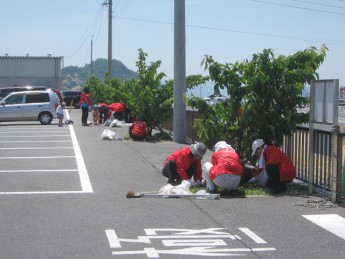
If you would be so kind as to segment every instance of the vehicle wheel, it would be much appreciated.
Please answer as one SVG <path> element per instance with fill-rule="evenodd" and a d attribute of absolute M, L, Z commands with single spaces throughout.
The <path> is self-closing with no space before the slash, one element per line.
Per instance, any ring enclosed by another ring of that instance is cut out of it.
<path fill-rule="evenodd" d="M 39 119 L 40 123 L 46 125 L 50 124 L 52 122 L 53 118 L 51 114 L 47 112 L 42 112 L 44 113 L 40 114 Z"/>

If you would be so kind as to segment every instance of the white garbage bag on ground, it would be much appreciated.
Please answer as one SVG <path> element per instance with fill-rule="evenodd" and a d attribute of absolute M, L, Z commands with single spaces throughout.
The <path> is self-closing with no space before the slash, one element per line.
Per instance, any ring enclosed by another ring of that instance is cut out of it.
<path fill-rule="evenodd" d="M 193 194 L 193 193 L 189 191 L 190 187 L 190 183 L 188 181 L 184 180 L 183 180 L 181 184 L 176 186 L 170 185 L 172 184 L 167 184 L 163 186 L 158 190 L 158 194 Z"/>
<path fill-rule="evenodd" d="M 116 133 L 113 131 L 109 129 L 105 129 L 102 134 L 101 138 L 103 139 L 101 140 L 115 140 L 116 138 Z"/>

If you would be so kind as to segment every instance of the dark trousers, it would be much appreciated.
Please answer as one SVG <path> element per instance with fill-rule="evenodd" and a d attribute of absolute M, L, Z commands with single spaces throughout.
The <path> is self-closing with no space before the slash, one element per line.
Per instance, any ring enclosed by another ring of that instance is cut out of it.
<path fill-rule="evenodd" d="M 122 121 L 124 116 L 124 113 L 122 112 L 114 112 L 114 118 L 120 121 Z"/>
<path fill-rule="evenodd" d="M 100 117 L 100 122 L 98 123 L 105 123 L 107 121 L 108 117 L 108 110 L 110 109 L 106 108 L 100 107 L 97 109 L 99 109 Z"/>
<path fill-rule="evenodd" d="M 278 166 L 276 165 L 267 165 L 265 169 L 267 174 L 269 178 L 267 182 L 267 187 L 274 189 L 276 189 L 280 187 L 280 186 L 286 184 L 280 181 L 280 171 Z"/>
<path fill-rule="evenodd" d="M 169 179 L 168 180 L 167 184 L 168 183 L 175 186 L 181 184 L 182 180 L 180 176 L 177 172 L 176 169 L 176 165 L 174 160 L 168 160 L 166 164 L 164 166 L 162 170 L 162 174 Z M 193 176 L 196 170 L 196 164 L 194 163 L 193 162 L 186 172 L 187 174 L 189 179 Z"/>
<path fill-rule="evenodd" d="M 88 107 L 81 107 L 82 111 L 82 124 L 87 124 L 87 121 L 89 109 Z"/>

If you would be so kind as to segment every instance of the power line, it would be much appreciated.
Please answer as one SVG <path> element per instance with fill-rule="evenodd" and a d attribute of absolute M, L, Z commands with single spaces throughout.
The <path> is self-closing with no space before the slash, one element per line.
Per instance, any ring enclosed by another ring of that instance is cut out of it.
<path fill-rule="evenodd" d="M 102 5 L 100 5 L 100 7 L 96 14 L 89 25 L 86 29 L 83 34 L 73 47 L 63 55 L 66 57 L 70 57 L 76 54 L 81 48 L 84 44 L 88 43 L 88 38 L 90 38 L 90 32 L 94 31 L 95 25 L 99 20 L 99 18 L 101 14 L 104 9 Z"/>
<path fill-rule="evenodd" d="M 315 9 L 303 7 L 301 7 L 290 5 L 275 3 L 266 1 L 258 0 L 250 0 L 254 2 L 259 2 L 261 3 L 274 5 L 287 7 L 292 8 L 306 10 L 310 11 L 319 12 L 325 13 L 338 15 L 345 16 L 345 14 L 343 13 L 334 12 L 330 11 L 327 11 Z"/>
<path fill-rule="evenodd" d="M 326 39 L 314 39 L 310 38 L 302 37 L 288 35 L 268 34 L 270 33 L 254 32 L 246 31 L 230 29 L 211 27 L 206 26 L 190 25 L 186 25 L 186 27 L 194 28 L 199 29 L 203 29 L 217 31 L 229 32 L 236 33 L 254 35 L 268 37 L 281 38 L 293 40 L 298 40 L 303 41 L 314 42 L 316 41 L 329 44 L 340 45 L 345 45 L 345 41 L 332 40 Z M 169 22 L 156 21 L 152 20 L 136 19 L 137 18 L 121 17 L 119 16 L 115 18 L 118 19 L 131 20 L 135 21 L 146 22 L 158 24 L 173 25 L 173 23 Z"/>
<path fill-rule="evenodd" d="M 326 4 L 317 3 L 308 1 L 296 0 L 290 0 L 293 1 L 302 3 L 306 3 L 309 4 L 322 6 L 335 8 L 344 9 L 345 9 L 345 7 L 339 6 L 330 5 Z"/>

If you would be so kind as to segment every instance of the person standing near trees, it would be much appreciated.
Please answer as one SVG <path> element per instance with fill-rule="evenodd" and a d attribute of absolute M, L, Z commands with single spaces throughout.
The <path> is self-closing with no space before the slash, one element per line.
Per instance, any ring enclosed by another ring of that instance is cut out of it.
<path fill-rule="evenodd" d="M 89 126 L 87 122 L 88 115 L 91 105 L 91 97 L 89 93 L 89 88 L 87 87 L 86 86 L 80 96 L 80 106 L 82 110 L 82 126 Z"/>
<path fill-rule="evenodd" d="M 259 159 L 258 163 L 259 165 L 257 171 L 260 174 L 258 175 L 266 173 L 268 177 L 267 181 L 266 186 L 272 189 L 274 193 L 278 193 L 285 192 L 287 188 L 285 182 L 291 182 L 296 176 L 296 171 L 295 167 L 292 162 L 285 153 L 284 153 L 274 145 L 270 144 L 266 144 L 263 139 L 256 139 L 252 144 L 252 156 L 256 155 Z M 253 176 L 253 178 L 249 180 L 250 183 L 254 183 L 257 176 Z"/>

